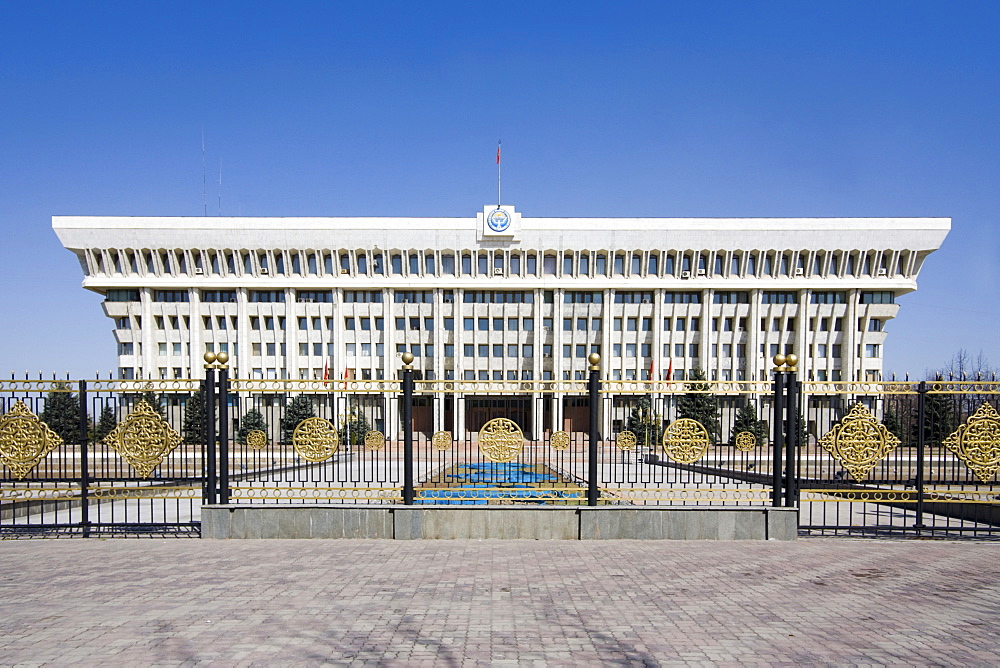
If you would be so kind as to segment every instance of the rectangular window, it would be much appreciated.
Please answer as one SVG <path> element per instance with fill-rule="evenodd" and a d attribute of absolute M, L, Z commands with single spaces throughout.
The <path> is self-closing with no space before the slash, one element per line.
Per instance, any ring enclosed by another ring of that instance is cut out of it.
<path fill-rule="evenodd" d="M 285 292 L 281 290 L 251 290 L 249 293 L 249 301 L 253 303 L 276 303 L 285 301 Z"/>
<path fill-rule="evenodd" d="M 445 344 L 444 347 L 445 357 L 454 357 L 454 344 Z"/>
<path fill-rule="evenodd" d="M 622 351 L 622 344 L 618 343 L 613 344 L 613 357 L 621 357 Z"/>
<path fill-rule="evenodd" d="M 345 317 L 345 329 L 349 331 L 355 331 L 355 317 Z"/>
<path fill-rule="evenodd" d="M 446 317 L 444 320 L 444 331 L 454 331 L 454 318 Z"/>
<path fill-rule="evenodd" d="M 296 290 L 296 301 L 303 303 L 311 303 L 315 302 L 320 303 L 331 303 L 333 299 L 331 291 L 318 291 Z M 382 293 L 375 293 L 380 295 Z"/>
<path fill-rule="evenodd" d="M 741 291 L 727 292 L 719 291 L 721 292 L 715 292 L 713 301 L 717 304 L 749 304 L 749 293 Z"/>
<path fill-rule="evenodd" d="M 489 357 L 489 346 L 486 344 L 479 344 L 477 347 L 477 357 L 484 358 Z"/>
<path fill-rule="evenodd" d="M 642 331 L 652 331 L 652 318 L 644 317 L 642 320 Z"/>
<path fill-rule="evenodd" d="M 475 323 L 474 318 L 469 317 L 465 317 L 463 320 L 463 331 L 475 331 Z"/>
<path fill-rule="evenodd" d="M 696 304 L 701 303 L 701 294 L 697 292 L 666 292 L 664 295 L 664 303 L 687 304 Z"/>
<path fill-rule="evenodd" d="M 821 291 L 811 293 L 811 303 L 816 304 L 841 304 L 846 303 L 846 292 L 842 291 Z"/>
<path fill-rule="evenodd" d="M 832 354 L 832 358 L 841 358 L 842 347 L 841 344 L 834 344 L 831 346 Z"/>
<path fill-rule="evenodd" d="M 153 302 L 188 302 L 188 290 L 155 290 Z"/>
<path fill-rule="evenodd" d="M 299 331 L 308 329 L 308 319 L 305 317 L 297 317 L 297 321 Z"/>
<path fill-rule="evenodd" d="M 525 358 L 533 358 L 533 344 L 524 344 L 522 347 L 522 356 Z"/>
<path fill-rule="evenodd" d="M 478 331 L 489 331 L 489 318 L 482 317 L 477 319 L 477 327 Z"/>
<path fill-rule="evenodd" d="M 797 302 L 796 292 L 792 291 L 764 291 L 762 294 L 762 304 L 793 304 Z"/>
<path fill-rule="evenodd" d="M 894 293 L 890 291 L 880 291 L 878 292 L 862 292 L 860 295 L 860 304 L 894 304 Z"/>
<path fill-rule="evenodd" d="M 474 357 L 474 344 L 463 344 L 463 355 L 466 357 Z"/>
<path fill-rule="evenodd" d="M 562 353 L 563 358 L 569 358 L 571 357 L 572 347 L 570 344 L 564 344 L 563 347 L 563 355 Z"/>
<path fill-rule="evenodd" d="M 635 358 L 637 355 L 637 344 L 631 343 L 625 344 L 625 356 L 631 358 Z"/>
<path fill-rule="evenodd" d="M 533 318 L 527 317 L 529 318 L 524 318 L 522 322 L 524 331 L 533 331 Z"/>
<path fill-rule="evenodd" d="M 575 357 L 580 358 L 585 358 L 587 354 L 586 351 L 586 345 L 580 344 L 575 345 Z"/>
<path fill-rule="evenodd" d="M 518 318 L 507 318 L 507 331 L 519 331 L 519 322 Z"/>
<path fill-rule="evenodd" d="M 518 344 L 507 344 L 507 357 L 518 357 Z"/>
<path fill-rule="evenodd" d="M 676 318 L 675 331 L 686 331 L 686 318 Z"/>
<path fill-rule="evenodd" d="M 563 321 L 563 325 L 562 327 L 563 331 L 572 331 L 572 319 L 570 318 L 564 318 Z"/>
<path fill-rule="evenodd" d="M 866 344 L 865 349 L 865 357 L 870 358 L 876 358 L 880 357 L 880 344 Z"/>

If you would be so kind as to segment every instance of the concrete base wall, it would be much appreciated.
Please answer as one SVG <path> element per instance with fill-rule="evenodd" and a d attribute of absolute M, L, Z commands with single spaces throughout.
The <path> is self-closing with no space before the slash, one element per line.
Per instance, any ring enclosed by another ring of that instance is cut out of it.
<path fill-rule="evenodd" d="M 526 507 L 492 506 L 473 508 L 456 508 L 452 506 L 273 506 L 213 505 L 202 507 L 201 536 L 207 539 L 298 538 L 475 539 L 611 540 L 618 539 L 663 540 L 794 540 L 797 536 L 797 509 L 790 508 L 752 507 Z"/>

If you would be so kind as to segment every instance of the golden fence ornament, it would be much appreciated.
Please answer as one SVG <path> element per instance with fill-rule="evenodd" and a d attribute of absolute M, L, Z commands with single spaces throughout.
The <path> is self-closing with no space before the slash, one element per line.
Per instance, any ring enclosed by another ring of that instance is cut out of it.
<path fill-rule="evenodd" d="M 364 439 L 365 450 L 374 451 L 381 450 L 385 444 L 385 437 L 382 432 L 373 430 L 366 432 Z"/>
<path fill-rule="evenodd" d="M 322 462 L 332 457 L 337 451 L 339 444 L 339 436 L 332 423 L 325 419 L 316 417 L 311 417 L 300 422 L 293 432 L 292 443 L 297 454 L 308 461 L 315 462 Z"/>
<path fill-rule="evenodd" d="M 742 431 L 737 434 L 734 442 L 737 449 L 743 452 L 748 452 L 753 450 L 757 445 L 756 435 L 748 431 Z"/>
<path fill-rule="evenodd" d="M 486 423 L 479 432 L 479 447 L 484 456 L 492 462 L 503 463 L 514 461 L 522 450 L 524 439 L 523 434 L 516 423 L 506 418 L 494 418 Z"/>
<path fill-rule="evenodd" d="M 688 418 L 681 418 L 670 424 L 664 432 L 662 440 L 662 446 L 665 453 L 673 460 L 679 463 L 692 464 L 705 455 L 711 443 L 708 433 L 704 426 L 696 420 Z"/>
<path fill-rule="evenodd" d="M 845 417 L 817 442 L 859 482 L 865 479 L 876 465 L 900 444 L 900 440 L 878 421 L 868 408 L 861 403 L 856 403 Z"/>
<path fill-rule="evenodd" d="M 104 438 L 103 443 L 114 450 L 135 469 L 139 477 L 147 478 L 182 441 L 182 436 L 144 400 L 140 400 L 124 420 L 120 423 Z"/>
<path fill-rule="evenodd" d="M 984 403 L 978 410 L 967 419 L 966 423 L 942 441 L 943 445 L 951 451 L 966 464 L 985 485 L 1000 468 L 1000 414 L 989 404 Z"/>
<path fill-rule="evenodd" d="M 568 448 L 570 444 L 570 435 L 565 431 L 556 431 L 550 435 L 550 446 L 555 450 L 564 450 Z"/>
<path fill-rule="evenodd" d="M 635 448 L 637 441 L 636 436 L 633 432 L 625 430 L 619 433 L 617 436 L 616 442 L 619 449 L 623 451 L 629 451 Z"/>
<path fill-rule="evenodd" d="M 267 434 L 262 430 L 250 430 L 246 436 L 246 443 L 251 449 L 258 450 L 265 448 L 268 442 Z"/>
<path fill-rule="evenodd" d="M 29 408 L 19 399 L 7 414 L 0 416 L 0 459 L 11 471 L 18 480 L 22 479 L 43 459 L 53 450 L 63 444 L 63 439 L 28 409 Z"/>
<path fill-rule="evenodd" d="M 452 446 L 453 442 L 452 436 L 450 432 L 441 430 L 435 433 L 432 438 L 432 446 L 439 451 L 446 451 Z"/>

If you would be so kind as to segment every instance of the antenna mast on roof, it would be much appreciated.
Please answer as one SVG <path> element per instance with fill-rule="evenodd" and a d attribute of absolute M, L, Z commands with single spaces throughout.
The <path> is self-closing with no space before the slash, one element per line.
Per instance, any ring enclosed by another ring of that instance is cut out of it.
<path fill-rule="evenodd" d="M 203 173 L 203 198 L 204 216 L 207 216 L 207 182 L 205 156 L 205 147 L 204 128 L 202 124 L 201 131 L 202 163 Z"/>

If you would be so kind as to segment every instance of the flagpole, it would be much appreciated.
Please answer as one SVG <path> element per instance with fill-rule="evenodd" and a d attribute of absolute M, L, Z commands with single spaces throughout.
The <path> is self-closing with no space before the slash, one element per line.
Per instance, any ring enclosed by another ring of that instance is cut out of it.
<path fill-rule="evenodd" d="M 501 143 L 498 139 L 497 162 L 498 188 L 498 210 L 501 205 Z"/>

